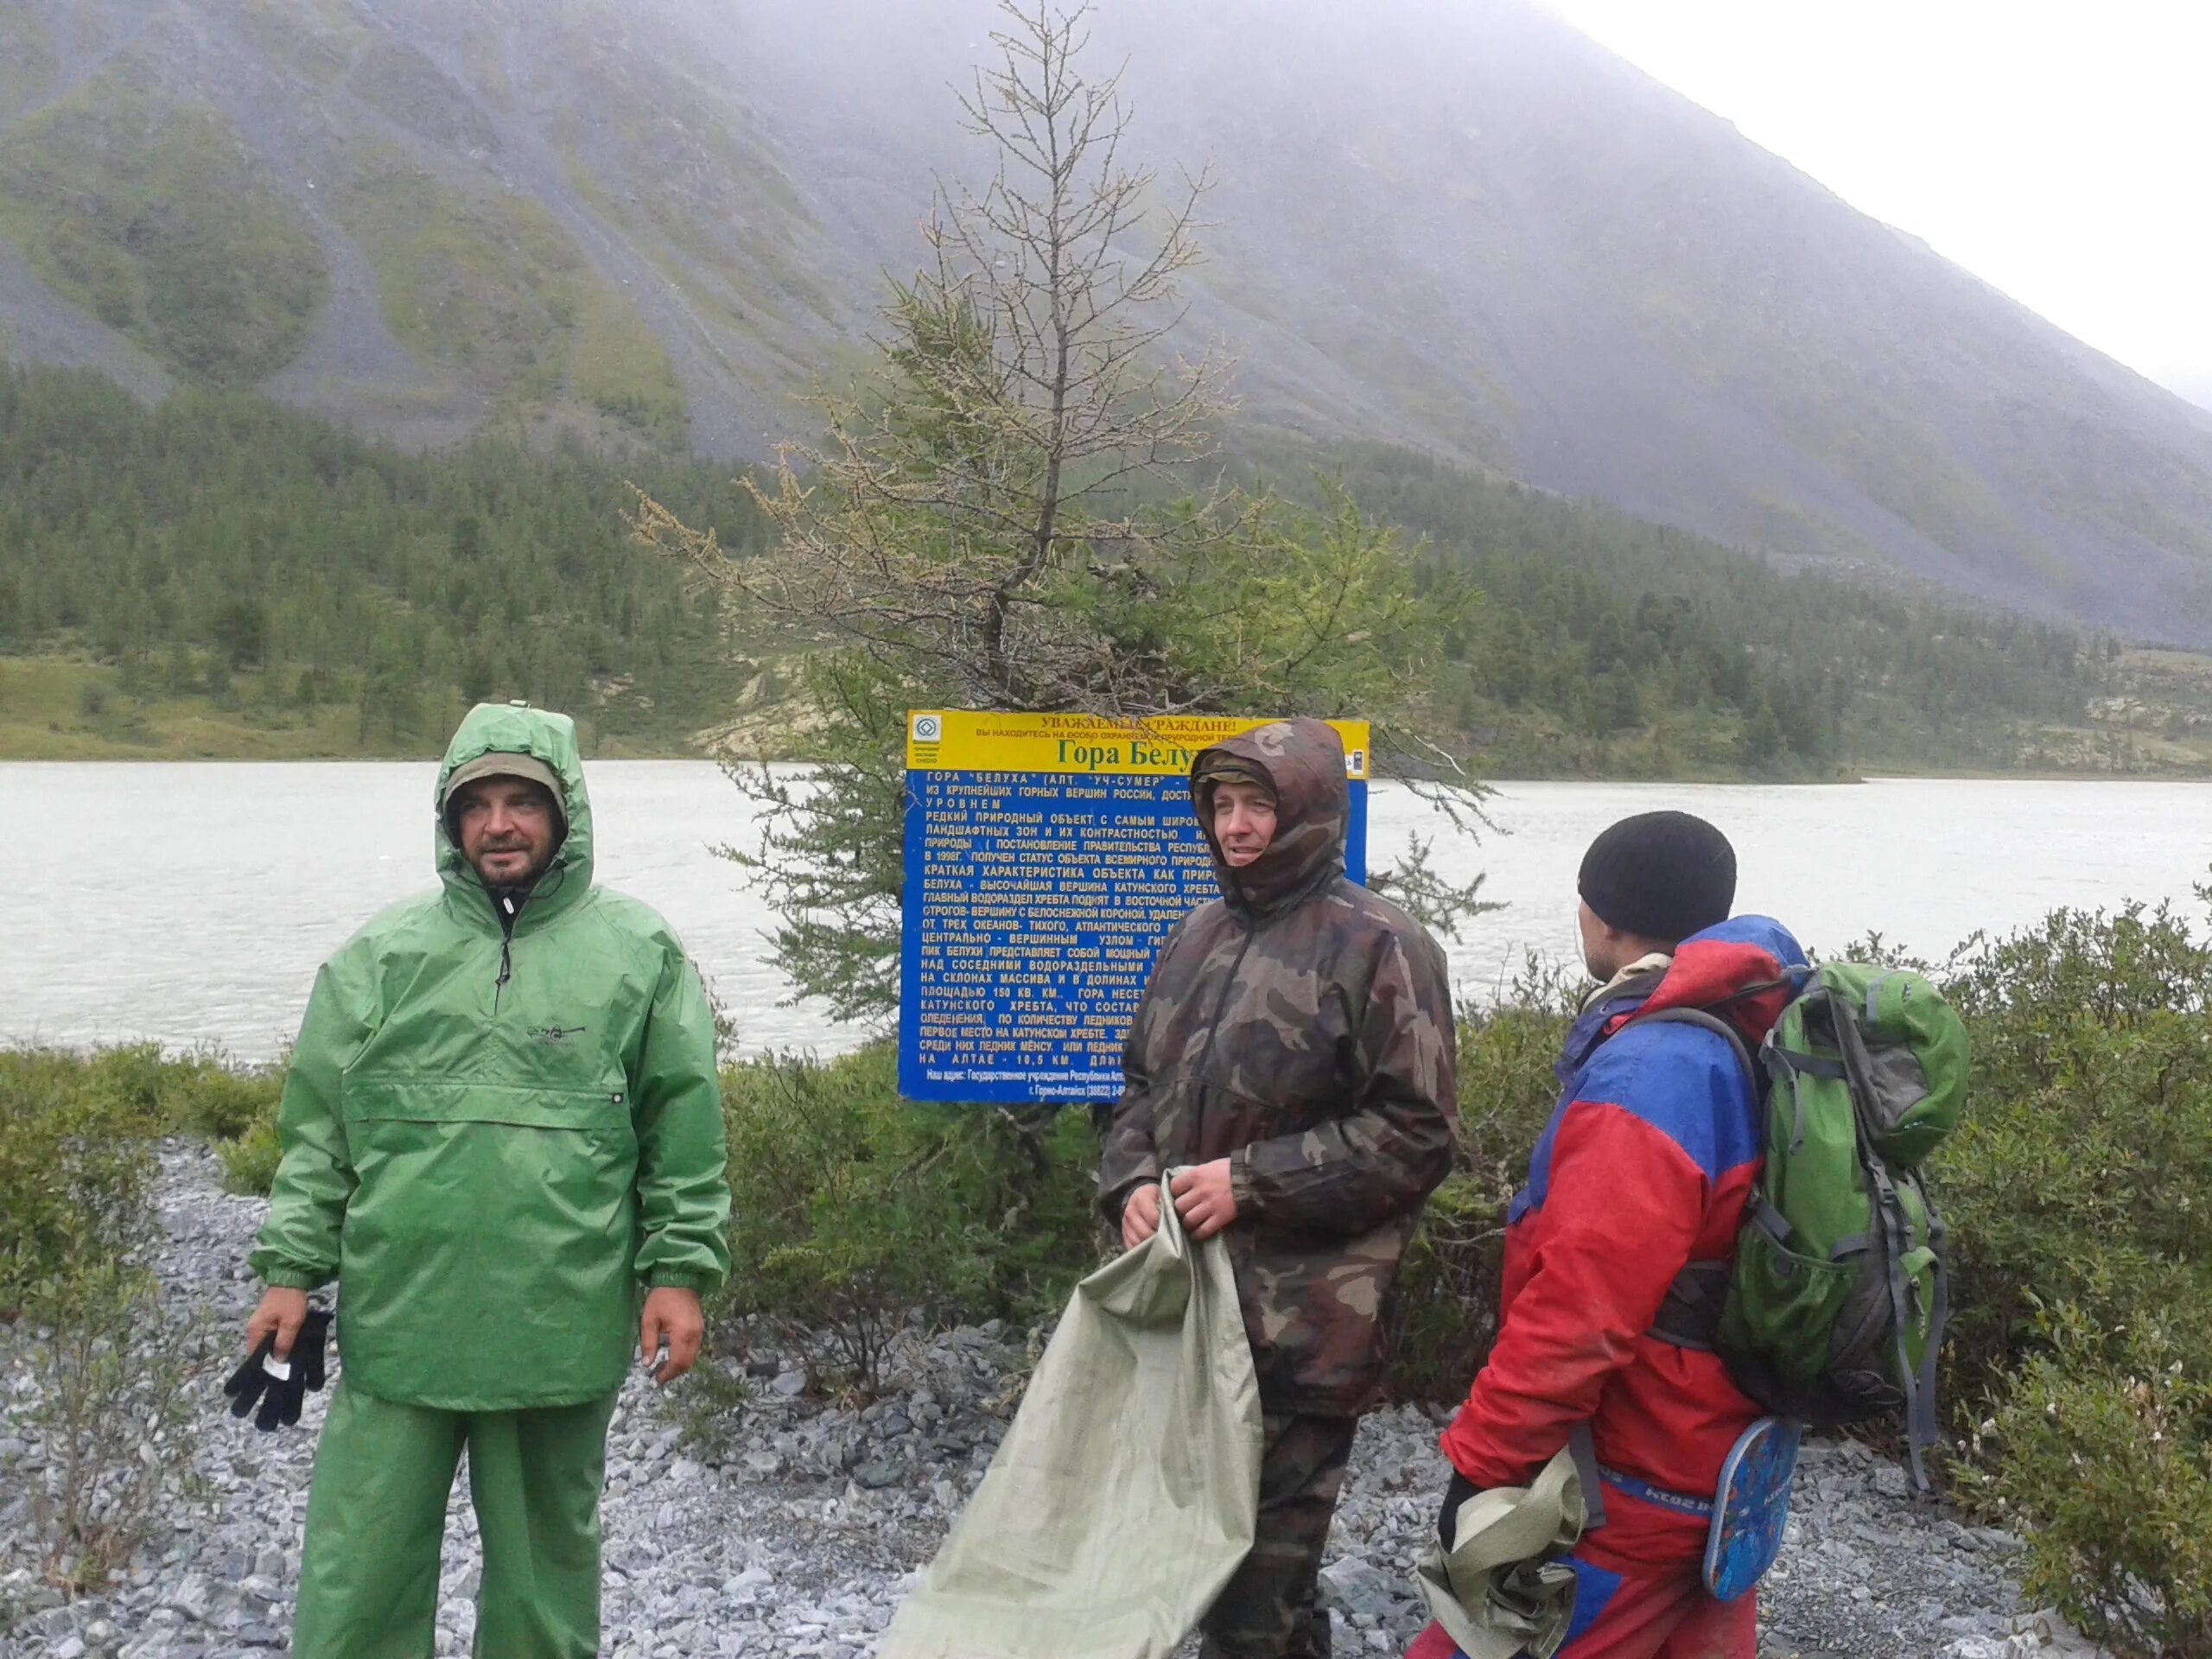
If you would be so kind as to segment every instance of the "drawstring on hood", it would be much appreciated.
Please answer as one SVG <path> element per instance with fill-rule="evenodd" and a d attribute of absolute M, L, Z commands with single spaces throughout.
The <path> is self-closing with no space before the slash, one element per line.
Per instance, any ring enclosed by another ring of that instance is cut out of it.
<path fill-rule="evenodd" d="M 1190 773 L 1193 807 L 1211 852 L 1224 901 L 1233 912 L 1248 920 L 1264 919 L 1290 908 L 1344 871 L 1351 809 L 1345 752 L 1335 729 L 1318 719 L 1273 721 L 1209 747 L 1196 756 Z M 1211 810 L 1214 785 L 1230 779 L 1263 781 L 1276 797 L 1275 835 L 1257 860 L 1240 868 L 1229 866 L 1216 839 Z"/>

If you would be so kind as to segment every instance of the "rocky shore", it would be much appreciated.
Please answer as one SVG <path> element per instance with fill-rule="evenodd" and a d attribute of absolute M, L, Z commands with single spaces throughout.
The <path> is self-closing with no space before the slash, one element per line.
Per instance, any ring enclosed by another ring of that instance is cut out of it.
<path fill-rule="evenodd" d="M 717 1376 L 664 1398 L 642 1378 L 626 1387 L 609 1439 L 603 1651 L 621 1659 L 728 1655 L 750 1659 L 863 1659 L 988 1464 L 1027 1361 L 1021 1333 L 989 1325 L 907 1340 L 894 1357 L 893 1392 L 863 1407 L 826 1395 L 803 1353 L 764 1342 L 716 1360 Z M 14 1417 L 0 1423 L 0 1656 L 204 1659 L 283 1649 L 296 1578 L 299 1541 L 321 1396 L 311 1396 L 301 1428 L 265 1436 L 224 1414 L 217 1372 L 206 1379 L 207 1422 L 194 1465 L 197 1491 L 176 1502 L 124 1574 L 101 1592 L 69 1600 L 40 1580 L 29 1549 L 29 1505 L 44 1452 Z M 1808 1448 L 1784 1554 L 1763 1592 L 1763 1653 L 1800 1659 L 2009 1659 L 2095 1652 L 2055 1617 L 2024 1605 L 2010 1569 L 2018 1541 L 1909 1496 L 1902 1471 L 1857 1445 L 1826 1441 Z M 1400 1407 L 1363 1423 L 1325 1577 L 1340 1656 L 1399 1653 L 1421 1622 L 1409 1580 L 1440 1493 L 1435 1415 Z M 244 1260 L 263 1205 L 222 1193 L 205 1150 L 181 1142 L 165 1150 L 160 1202 L 168 1241 L 159 1267 L 170 1294 L 237 1330 L 258 1292 Z M 462 1482 L 456 1484 L 441 1593 L 437 1652 L 467 1653 L 473 1624 L 478 1548 Z M 0 1332 L 0 1409 L 20 1408 L 31 1385 L 19 1332 Z"/>

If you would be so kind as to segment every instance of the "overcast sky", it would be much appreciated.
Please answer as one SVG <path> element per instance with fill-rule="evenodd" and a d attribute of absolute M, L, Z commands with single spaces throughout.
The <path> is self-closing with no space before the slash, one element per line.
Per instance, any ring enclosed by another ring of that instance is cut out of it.
<path fill-rule="evenodd" d="M 1543 0 L 1576 27 L 1738 127 L 1866 213 L 1910 232 L 2088 343 L 2212 408 L 2212 0 Z"/>

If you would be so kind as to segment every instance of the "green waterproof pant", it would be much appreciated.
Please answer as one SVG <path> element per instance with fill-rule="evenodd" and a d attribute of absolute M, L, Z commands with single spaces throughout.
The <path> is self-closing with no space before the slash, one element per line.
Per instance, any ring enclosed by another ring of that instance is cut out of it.
<path fill-rule="evenodd" d="M 315 1453 L 292 1651 L 300 1659 L 428 1659 L 434 1652 L 440 1556 L 446 1510 L 460 1457 L 465 1446 L 483 1557 L 473 1651 L 482 1659 L 594 1659 L 599 1651 L 600 1546 L 598 1513 L 613 1395 L 581 1405 L 492 1413 L 448 1412 L 385 1402 L 339 1383 Z"/>

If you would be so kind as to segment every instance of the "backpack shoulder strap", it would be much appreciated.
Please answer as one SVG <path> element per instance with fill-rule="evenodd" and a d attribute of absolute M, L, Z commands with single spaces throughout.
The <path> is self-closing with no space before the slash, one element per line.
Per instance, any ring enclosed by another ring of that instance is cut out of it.
<path fill-rule="evenodd" d="M 1713 1352 L 1732 1268 L 1731 1262 L 1693 1262 L 1677 1276 L 1648 1333 L 1675 1346 Z M 1679 1006 L 1637 1015 L 1629 1024 L 1667 1022 L 1690 1025 L 1715 1033 L 1727 1040 L 1757 1104 L 1761 1089 L 1758 1070 L 1740 1033 L 1730 1024 L 1702 1008 Z"/>
<path fill-rule="evenodd" d="M 1689 1007 L 1676 1007 L 1637 1014 L 1623 1027 L 1624 1031 L 1636 1025 L 1667 1022 L 1685 1024 L 1700 1027 L 1722 1036 L 1728 1043 L 1756 1098 L 1760 1090 L 1759 1076 L 1752 1057 L 1742 1036 L 1732 1025 L 1704 1009 Z"/>

